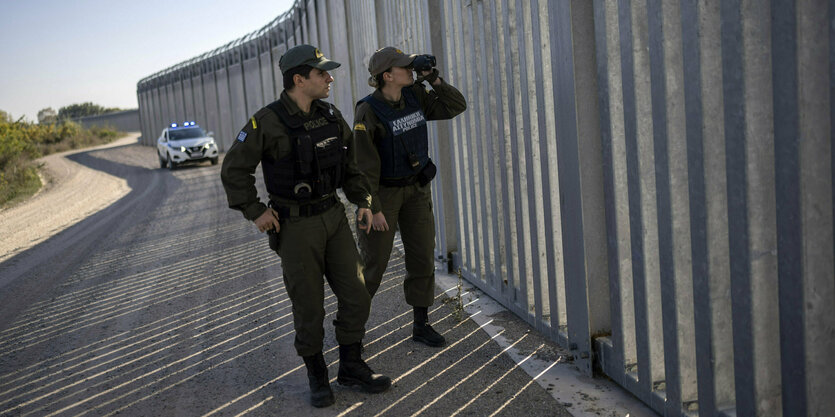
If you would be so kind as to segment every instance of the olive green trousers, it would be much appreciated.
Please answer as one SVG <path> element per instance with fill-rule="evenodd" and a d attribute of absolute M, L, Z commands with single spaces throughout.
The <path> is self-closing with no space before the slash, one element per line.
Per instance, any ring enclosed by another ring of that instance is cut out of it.
<path fill-rule="evenodd" d="M 369 315 L 371 298 L 365 286 L 359 255 L 342 203 L 338 203 L 324 213 L 308 217 L 293 217 L 280 219 L 279 246 L 277 252 L 281 259 L 285 287 L 291 301 L 295 331 L 295 347 L 299 356 L 309 356 L 323 350 L 325 304 L 331 304 L 334 300 L 324 298 L 324 276 L 336 298 L 337 310 L 334 322 L 336 338 L 339 344 L 353 344 L 361 341 L 365 332 L 365 325 Z"/>
<path fill-rule="evenodd" d="M 421 186 L 417 184 L 401 187 L 387 187 L 381 185 L 378 194 L 384 215 L 389 226 L 389 231 L 372 231 L 369 235 L 358 233 L 358 242 L 361 250 L 364 267 L 363 273 L 368 291 L 372 298 L 380 286 L 383 275 L 387 267 L 392 249 L 396 224 L 399 228 L 405 252 L 405 265 L 407 273 L 403 286 L 406 302 L 410 305 L 418 307 L 430 307 L 434 301 L 434 259 L 435 231 L 431 197 L 431 185 Z"/>

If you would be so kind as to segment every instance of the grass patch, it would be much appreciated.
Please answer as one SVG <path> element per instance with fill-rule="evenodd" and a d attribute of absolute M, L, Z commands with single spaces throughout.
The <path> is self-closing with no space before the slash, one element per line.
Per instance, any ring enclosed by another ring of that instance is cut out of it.
<path fill-rule="evenodd" d="M 41 125 L 22 121 L 0 120 L 0 207 L 5 207 L 33 195 L 42 185 L 37 173 L 39 168 L 34 159 L 54 153 L 104 144 L 108 143 L 123 135 L 123 133 L 109 128 L 93 128 L 85 129 L 73 122 Z"/>

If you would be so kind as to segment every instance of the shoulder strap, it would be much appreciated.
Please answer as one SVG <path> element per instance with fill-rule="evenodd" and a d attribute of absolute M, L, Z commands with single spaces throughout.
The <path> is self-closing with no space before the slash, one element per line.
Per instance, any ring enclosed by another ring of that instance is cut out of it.
<path fill-rule="evenodd" d="M 373 111 L 377 114 L 378 118 L 383 119 L 387 124 L 391 119 L 395 118 L 395 111 L 392 107 L 371 95 L 368 95 L 359 102 L 365 102 L 370 105 Z"/>
<path fill-rule="evenodd" d="M 291 129 L 297 129 L 303 126 L 303 122 L 300 118 L 291 116 L 286 110 L 282 104 L 281 106 L 280 100 L 276 100 L 268 105 L 266 107 L 273 111 L 279 118 L 284 125 Z"/>

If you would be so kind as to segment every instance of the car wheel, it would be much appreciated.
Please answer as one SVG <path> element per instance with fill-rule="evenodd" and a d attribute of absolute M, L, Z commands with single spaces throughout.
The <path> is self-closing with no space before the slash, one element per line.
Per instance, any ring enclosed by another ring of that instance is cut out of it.
<path fill-rule="evenodd" d="M 159 164 L 160 164 L 160 168 L 166 168 L 167 164 L 166 160 L 163 159 L 161 155 L 158 154 Z"/>
<path fill-rule="evenodd" d="M 218 162 L 218 157 L 213 157 L 215 158 L 211 158 L 210 161 L 212 165 L 216 165 Z"/>
<path fill-rule="evenodd" d="M 177 166 L 175 162 L 174 163 L 169 153 L 167 156 L 167 166 L 169 170 L 175 170 Z"/>

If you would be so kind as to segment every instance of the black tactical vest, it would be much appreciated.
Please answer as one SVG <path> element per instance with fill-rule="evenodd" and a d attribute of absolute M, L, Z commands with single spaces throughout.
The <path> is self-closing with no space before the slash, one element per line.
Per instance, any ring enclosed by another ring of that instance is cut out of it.
<path fill-rule="evenodd" d="M 381 161 L 381 180 L 409 177 L 413 176 L 422 170 L 429 160 L 428 151 L 428 133 L 425 117 L 416 96 L 409 86 L 401 90 L 405 101 L 404 109 L 396 109 L 384 102 L 369 95 L 362 99 L 361 102 L 367 102 L 373 109 L 377 117 L 386 127 L 387 135 L 379 140 L 376 145 Z"/>
<path fill-rule="evenodd" d="M 289 155 L 277 160 L 265 154 L 262 158 L 262 165 L 267 191 L 272 195 L 301 202 L 318 199 L 332 194 L 342 183 L 346 150 L 337 116 L 333 112 L 332 106 L 328 104 L 329 112 L 314 103 L 311 107 L 315 110 L 310 117 L 302 117 L 300 112 L 291 116 L 278 101 L 266 106 L 275 113 L 285 126 L 293 148 Z"/>

